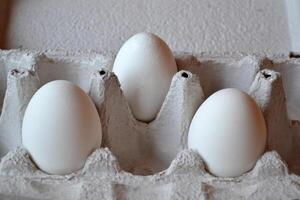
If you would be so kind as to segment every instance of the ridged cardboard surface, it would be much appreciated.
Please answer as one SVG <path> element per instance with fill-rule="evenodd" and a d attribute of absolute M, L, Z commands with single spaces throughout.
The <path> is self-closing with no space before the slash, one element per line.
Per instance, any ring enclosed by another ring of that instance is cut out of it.
<path fill-rule="evenodd" d="M 294 174 L 300 174 L 300 121 L 300 97 L 300 60 L 293 58 L 276 58 L 268 59 L 256 56 L 224 57 L 203 54 L 198 56 L 179 54 L 175 57 L 180 71 L 173 77 L 169 92 L 155 120 L 147 124 L 138 121 L 133 117 L 121 90 L 117 77 L 110 71 L 114 56 L 87 52 L 70 53 L 61 51 L 37 52 L 13 50 L 0 52 L 0 99 L 3 103 L 0 121 L 0 152 L 2 157 L 0 165 L 0 199 L 237 199 L 241 198 L 264 199 L 300 199 L 300 177 Z M 21 123 L 26 106 L 34 92 L 43 84 L 54 79 L 65 79 L 76 83 L 88 93 L 97 107 L 103 127 L 103 137 L 102 148 L 96 150 L 87 160 L 84 168 L 72 174 L 64 176 L 48 175 L 37 169 L 30 159 L 25 149 L 21 148 Z M 187 137 L 190 121 L 201 103 L 213 92 L 226 87 L 235 87 L 249 93 L 256 101 L 262 110 L 267 124 L 268 136 L 266 151 L 258 161 L 252 170 L 239 177 L 233 178 L 220 178 L 210 175 L 199 155 L 187 148 Z"/>

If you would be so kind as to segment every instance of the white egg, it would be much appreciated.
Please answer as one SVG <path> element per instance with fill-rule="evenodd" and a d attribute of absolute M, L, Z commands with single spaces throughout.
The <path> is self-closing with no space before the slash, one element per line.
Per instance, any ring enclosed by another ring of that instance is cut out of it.
<path fill-rule="evenodd" d="M 91 99 L 86 95 L 84 91 L 77 86 L 67 81 L 61 80 L 49 82 L 39 89 L 34 95 L 30 101 L 26 109 L 23 121 L 22 130 L 22 141 L 23 145 L 28 151 L 32 159 L 40 169 L 50 174 L 69 174 L 83 167 L 88 156 L 95 149 L 101 146 L 102 132 L 100 119 L 96 109 Z"/>
<path fill-rule="evenodd" d="M 124 44 L 119 51 L 114 62 L 113 71 L 117 76 L 120 82 L 123 93 L 128 102 L 132 112 L 136 119 L 148 122 L 155 118 L 162 104 L 169 89 L 173 76 L 177 71 L 177 66 L 173 54 L 165 42 L 156 35 L 148 33 L 140 33 L 133 36 L 128 40 Z"/>
<path fill-rule="evenodd" d="M 229 177 L 239 176 L 248 171 L 254 166 L 257 160 L 264 151 L 266 142 L 266 127 L 264 119 L 260 109 L 252 98 L 247 94 L 236 89 L 229 88 L 218 91 L 212 95 L 200 106 L 192 120 L 189 131 L 188 140 L 188 144 L 189 148 L 196 150 L 200 155 L 206 164 L 209 171 L 216 176 Z"/>

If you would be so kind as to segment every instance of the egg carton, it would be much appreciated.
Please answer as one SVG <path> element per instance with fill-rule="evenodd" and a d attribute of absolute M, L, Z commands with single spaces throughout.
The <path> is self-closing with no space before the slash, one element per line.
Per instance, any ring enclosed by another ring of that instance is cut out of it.
<path fill-rule="evenodd" d="M 27 200 L 40 199 L 140 199 L 247 199 L 300 199 L 300 121 L 300 59 L 276 56 L 270 59 L 259 56 L 223 56 L 213 56 L 209 54 L 191 55 L 183 53 L 175 54 L 179 72 L 173 76 L 171 85 L 159 113 L 153 121 L 147 124 L 135 119 L 122 92 L 117 78 L 111 71 L 114 58 L 114 54 L 100 54 L 93 52 L 81 52 L 51 51 L 41 52 L 22 50 L 0 51 L 0 102 L 2 106 L 0 120 L 0 199 L 23 199 Z M 94 101 L 101 120 L 103 133 L 102 148 L 97 149 L 87 158 L 84 168 L 69 175 L 49 175 L 38 169 L 31 160 L 28 154 L 21 144 L 21 125 L 25 109 L 32 96 L 41 85 L 56 79 L 68 80 L 80 86 Z M 208 172 L 200 156 L 187 148 L 187 138 L 189 126 L 194 114 L 203 101 L 215 91 L 229 87 L 239 88 L 252 96 L 261 108 L 266 121 L 268 132 L 266 151 L 257 162 L 253 169 L 239 177 L 231 178 L 215 177 Z"/>

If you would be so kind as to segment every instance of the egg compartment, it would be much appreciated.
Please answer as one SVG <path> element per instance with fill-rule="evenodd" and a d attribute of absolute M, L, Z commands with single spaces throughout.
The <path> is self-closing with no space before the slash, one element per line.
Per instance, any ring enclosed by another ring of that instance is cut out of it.
<path fill-rule="evenodd" d="M 66 52 L 58 52 L 60 51 L 42 53 L 33 51 L 27 51 L 12 50 L 8 51 L 0 51 L 0 72 L 1 76 L 0 95 L 1 108 L 0 125 L 0 157 L 6 154 L 9 150 L 14 149 L 21 144 L 21 125 L 25 109 L 31 97 L 40 86 L 52 80 L 61 79 L 66 79 L 80 86 L 85 91 L 89 91 L 89 80 L 91 75 L 95 70 L 100 69 L 99 64 L 104 67 L 110 63 L 109 56 L 98 55 L 92 52 L 86 53 L 87 57 L 80 53 L 70 54 Z"/>
<path fill-rule="evenodd" d="M 108 146 L 110 150 L 103 148 L 96 150 L 88 159 L 84 168 L 76 173 L 65 176 L 58 176 L 48 175 L 35 168 L 24 149 L 20 148 L 13 150 L 18 142 L 6 146 L 6 150 L 11 150 L 2 160 L 0 166 L 0 193 L 2 198 L 75 199 L 102 199 L 188 199 L 209 198 L 213 199 L 249 197 L 260 198 L 268 193 L 270 198 L 287 197 L 295 198 L 299 196 L 299 177 L 288 173 L 288 169 L 276 152 L 266 152 L 251 171 L 237 178 L 220 178 L 214 177 L 207 173 L 200 157 L 192 151 L 186 149 L 186 143 L 188 127 L 193 114 L 203 100 L 202 88 L 206 96 L 219 89 L 227 87 L 236 87 L 250 93 L 258 103 L 262 109 L 267 122 L 268 131 L 272 130 L 272 135 L 268 139 L 268 150 L 276 150 L 287 162 L 293 164 L 288 167 L 296 172 L 299 160 L 296 146 L 290 144 L 298 144 L 299 126 L 297 121 L 290 121 L 287 117 L 282 81 L 280 74 L 268 69 L 259 72 L 260 68 L 271 68 L 264 60 L 253 57 L 231 58 L 203 58 L 182 54 L 177 56 L 177 63 L 180 70 L 187 70 L 199 75 L 201 86 L 196 76 L 187 71 L 178 72 L 174 77 L 171 86 L 164 103 L 156 119 L 148 125 L 134 119 L 126 101 L 122 94 L 116 77 L 109 70 L 96 67 L 101 65 L 101 58 L 108 69 L 113 59 L 94 54 L 95 57 L 87 57 L 89 62 L 85 62 L 87 54 L 71 55 L 65 53 L 50 52 L 41 54 L 33 53 L 31 64 L 26 70 L 13 70 L 8 76 L 8 85 L 1 118 L 6 119 L 5 128 L 12 134 L 15 130 L 16 135 L 10 134 L 5 134 L 20 139 L 20 126 L 23 112 L 30 98 L 38 86 L 37 82 L 47 82 L 36 77 L 45 71 L 37 70 L 43 66 L 50 71 L 44 74 L 50 80 L 57 79 L 52 71 L 57 71 L 69 65 L 70 69 L 55 73 L 64 79 L 66 73 L 72 74 L 68 79 L 73 77 L 76 84 L 77 68 L 83 67 L 87 69 L 79 72 L 92 74 L 89 93 L 97 107 L 103 124 L 103 146 Z M 23 54 L 19 51 L 3 52 L 1 61 L 5 62 L 8 54 Z M 11 101 L 20 106 L 9 106 Z M 19 115 L 18 119 L 14 117 L 7 117 L 9 112 L 11 116 Z M 134 174 L 153 174 L 146 176 L 139 176 Z M 27 56 L 32 55 L 27 52 L 23 52 Z M 286 64 L 292 61 L 281 61 Z M 13 126 L 6 126 L 12 122 Z M 88 71 L 89 67 L 94 70 Z"/>
<path fill-rule="evenodd" d="M 170 88 L 159 112 L 154 120 L 149 123 L 144 123 L 135 119 L 121 90 L 120 85 L 116 76 L 108 70 L 103 69 L 99 72 L 93 74 L 89 95 L 90 95 L 98 109 L 102 123 L 103 141 L 103 146 L 107 146 L 117 158 L 122 169 L 131 173 L 141 175 L 150 175 L 166 169 L 170 164 L 172 160 L 176 157 L 177 153 L 186 148 L 188 130 L 190 122 L 194 114 L 204 98 L 203 92 L 200 85 L 198 77 L 187 71 L 180 71 L 174 75 Z"/>

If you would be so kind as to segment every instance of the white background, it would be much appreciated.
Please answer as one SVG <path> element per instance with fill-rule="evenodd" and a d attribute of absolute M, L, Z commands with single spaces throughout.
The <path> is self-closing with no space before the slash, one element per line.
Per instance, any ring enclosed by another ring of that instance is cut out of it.
<path fill-rule="evenodd" d="M 278 54 L 285 54 L 294 49 L 290 34 L 286 9 L 285 0 L 162 0 L 82 0 L 1 0 L 0 6 L 5 7 L 5 1 L 9 3 L 7 13 L 0 10 L 0 26 L 2 23 L 2 48 L 20 48 L 18 47 L 43 50 L 48 49 L 93 50 L 100 52 L 107 51 L 117 51 L 124 41 L 133 34 L 142 31 L 148 31 L 156 33 L 164 39 L 174 51 L 180 51 L 196 53 L 207 51 L 215 53 L 234 52 Z"/>

